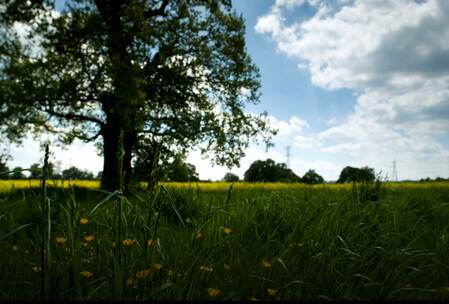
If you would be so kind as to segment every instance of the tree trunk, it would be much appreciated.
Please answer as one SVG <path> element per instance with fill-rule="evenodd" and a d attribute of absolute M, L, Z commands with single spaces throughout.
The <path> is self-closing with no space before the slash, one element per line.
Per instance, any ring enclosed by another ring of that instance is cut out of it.
<path fill-rule="evenodd" d="M 136 136 L 134 131 L 130 131 L 132 132 L 124 132 L 124 137 L 123 141 L 125 153 L 123 159 L 123 167 L 125 178 L 125 192 L 129 194 L 129 187 L 132 177 L 133 172 L 132 171 L 132 153 L 134 149 L 135 145 L 137 141 L 137 136 Z"/>
<path fill-rule="evenodd" d="M 120 178 L 118 166 L 118 151 L 119 143 L 120 129 L 116 126 L 108 121 L 108 122 L 103 128 L 102 134 L 103 136 L 103 155 L 104 153 L 103 162 L 103 170 L 101 182 L 101 188 L 110 191 L 114 191 L 119 189 L 119 185 Z"/>
<path fill-rule="evenodd" d="M 120 128 L 117 123 L 109 123 L 109 121 L 113 121 L 117 122 L 117 120 L 110 119 L 104 127 L 102 133 L 104 142 L 103 149 L 104 159 L 102 180 L 101 181 L 101 188 L 110 191 L 114 191 L 120 189 L 120 175 L 123 175 L 124 181 L 124 192 L 129 194 L 129 186 L 132 176 L 132 155 L 133 149 L 137 141 L 137 138 L 134 131 L 123 131 L 123 148 L 125 153 L 122 159 L 122 172 L 119 172 L 119 163 L 118 154 L 120 147 Z"/>

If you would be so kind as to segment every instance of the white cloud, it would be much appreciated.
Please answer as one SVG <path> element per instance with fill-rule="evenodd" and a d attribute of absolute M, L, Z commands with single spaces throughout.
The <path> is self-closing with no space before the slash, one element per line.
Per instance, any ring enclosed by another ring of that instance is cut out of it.
<path fill-rule="evenodd" d="M 301 119 L 295 116 L 291 117 L 288 121 L 279 120 L 273 116 L 268 116 L 268 119 L 270 126 L 278 130 L 278 131 L 277 135 L 281 137 L 293 136 L 294 135 L 300 133 L 305 129 L 309 128 L 309 123 L 308 125 L 307 121 Z"/>
<path fill-rule="evenodd" d="M 321 1 L 315 2 L 316 12 L 307 19 L 286 20 L 287 6 L 274 5 L 267 14 L 259 18 L 255 31 L 268 35 L 276 42 L 278 50 L 299 61 L 301 66 L 307 65 L 313 84 L 331 90 L 344 88 L 354 90 L 358 95 L 356 107 L 346 120 L 330 127 L 317 135 L 322 152 L 340 154 L 341 158 L 357 163 L 366 163 L 386 169 L 386 165 L 395 158 L 401 159 L 406 177 L 421 178 L 428 167 L 435 171 L 430 175 L 447 175 L 446 165 L 438 167 L 435 162 L 444 162 L 449 152 L 436 137 L 449 132 L 449 2 L 444 0 L 413 1 L 405 0 L 381 0 L 357 1 L 341 1 L 332 7 Z"/>

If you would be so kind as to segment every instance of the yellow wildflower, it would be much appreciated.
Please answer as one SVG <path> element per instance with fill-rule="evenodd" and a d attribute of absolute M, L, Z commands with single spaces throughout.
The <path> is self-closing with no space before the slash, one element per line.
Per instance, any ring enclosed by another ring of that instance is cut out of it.
<path fill-rule="evenodd" d="M 66 241 L 66 239 L 64 237 L 60 236 L 58 237 L 56 237 L 55 240 L 57 244 L 61 245 L 65 243 Z"/>
<path fill-rule="evenodd" d="M 268 295 L 273 296 L 275 296 L 278 291 L 278 290 L 270 288 L 267 288 L 266 290 L 268 294 Z"/>
<path fill-rule="evenodd" d="M 18 251 L 18 246 L 14 244 L 14 245 L 11 246 L 11 250 L 14 251 Z"/>
<path fill-rule="evenodd" d="M 115 248 L 116 246 L 116 242 L 113 242 L 112 244 L 112 248 Z"/>
<path fill-rule="evenodd" d="M 230 271 L 231 269 L 230 265 L 226 264 L 223 265 L 225 270 Z"/>
<path fill-rule="evenodd" d="M 126 282 L 127 284 L 127 286 L 132 287 L 130 286 L 135 287 L 137 283 L 137 281 L 136 281 L 132 278 L 128 278 Z"/>
<path fill-rule="evenodd" d="M 89 278 L 93 276 L 93 273 L 92 273 L 88 271 L 84 270 L 79 273 L 85 278 Z"/>
<path fill-rule="evenodd" d="M 223 230 L 224 233 L 226 234 L 230 234 L 232 232 L 232 228 L 228 227 L 224 227 Z"/>
<path fill-rule="evenodd" d="M 122 244 L 127 247 L 132 246 L 136 241 L 137 240 L 129 239 L 124 239 L 126 240 L 122 240 Z"/>
<path fill-rule="evenodd" d="M 32 267 L 32 270 L 37 273 L 40 272 L 41 272 L 42 268 L 37 266 L 33 266 L 35 267 Z"/>
<path fill-rule="evenodd" d="M 136 278 L 138 279 L 142 279 L 148 277 L 148 276 L 150 273 L 150 269 L 145 269 L 138 271 L 136 274 Z"/>
<path fill-rule="evenodd" d="M 195 238 L 195 239 L 199 240 L 203 239 L 203 234 L 201 232 L 197 232 Z"/>
<path fill-rule="evenodd" d="M 266 268 L 271 268 L 272 266 L 271 262 L 268 261 L 264 259 L 262 259 L 261 263 L 261 267 Z"/>
<path fill-rule="evenodd" d="M 251 297 L 250 300 L 253 301 L 259 301 L 261 300 L 255 297 Z"/>
<path fill-rule="evenodd" d="M 200 268 L 201 271 L 209 272 L 213 272 L 214 271 L 213 268 L 206 265 L 202 265 Z"/>
<path fill-rule="evenodd" d="M 208 294 L 210 297 L 214 297 L 218 296 L 221 292 L 219 289 L 213 288 L 207 288 Z"/>
<path fill-rule="evenodd" d="M 162 268 L 162 264 L 158 263 L 155 263 L 154 265 L 154 269 L 158 271 Z"/>
<path fill-rule="evenodd" d="M 91 234 L 92 235 L 85 235 L 84 237 L 84 241 L 89 242 L 93 241 L 94 239 L 95 241 L 95 235 Z"/>
<path fill-rule="evenodd" d="M 89 220 L 85 218 L 81 218 L 79 222 L 80 225 L 86 225 L 89 221 Z"/>
<path fill-rule="evenodd" d="M 149 245 L 147 246 L 152 246 L 156 244 L 156 241 L 152 239 L 149 239 L 147 243 Z"/>

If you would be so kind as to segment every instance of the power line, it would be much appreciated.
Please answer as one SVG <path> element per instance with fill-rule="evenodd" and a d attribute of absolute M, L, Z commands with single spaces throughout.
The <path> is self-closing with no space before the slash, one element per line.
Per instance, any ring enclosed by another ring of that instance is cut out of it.
<path fill-rule="evenodd" d="M 392 177 L 392 181 L 398 181 L 398 174 L 397 169 L 396 160 L 394 160 L 393 163 Z"/>
<path fill-rule="evenodd" d="M 291 157 L 290 151 L 291 147 L 289 144 L 286 148 L 286 162 L 287 168 L 290 168 L 290 155 Z"/>

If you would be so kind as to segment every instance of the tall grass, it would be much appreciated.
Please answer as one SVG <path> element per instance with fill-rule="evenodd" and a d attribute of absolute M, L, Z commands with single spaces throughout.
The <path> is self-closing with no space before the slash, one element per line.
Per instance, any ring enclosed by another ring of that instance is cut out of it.
<path fill-rule="evenodd" d="M 265 299 L 398 299 L 447 300 L 449 296 L 449 258 L 447 254 L 449 247 L 449 188 L 445 186 L 428 189 L 398 187 L 381 189 L 371 185 L 357 185 L 353 188 L 302 187 L 273 190 L 262 188 L 244 188 L 229 184 L 226 189 L 209 191 L 195 187 L 157 187 L 155 192 L 143 192 L 120 198 L 118 194 L 80 188 L 47 188 L 47 200 L 52 202 L 51 214 L 52 236 L 48 244 L 49 259 L 45 289 L 46 299 L 106 300 L 119 299 L 197 300 L 202 299 L 234 300 Z M 40 267 L 40 241 L 42 225 L 38 190 L 14 190 L 0 195 L 0 238 L 0 264 L 0 300 L 35 299 L 40 297 Z M 121 209 L 120 238 L 117 229 L 117 214 L 119 205 Z M 12 234 L 6 235 L 23 224 L 31 224 Z"/>

